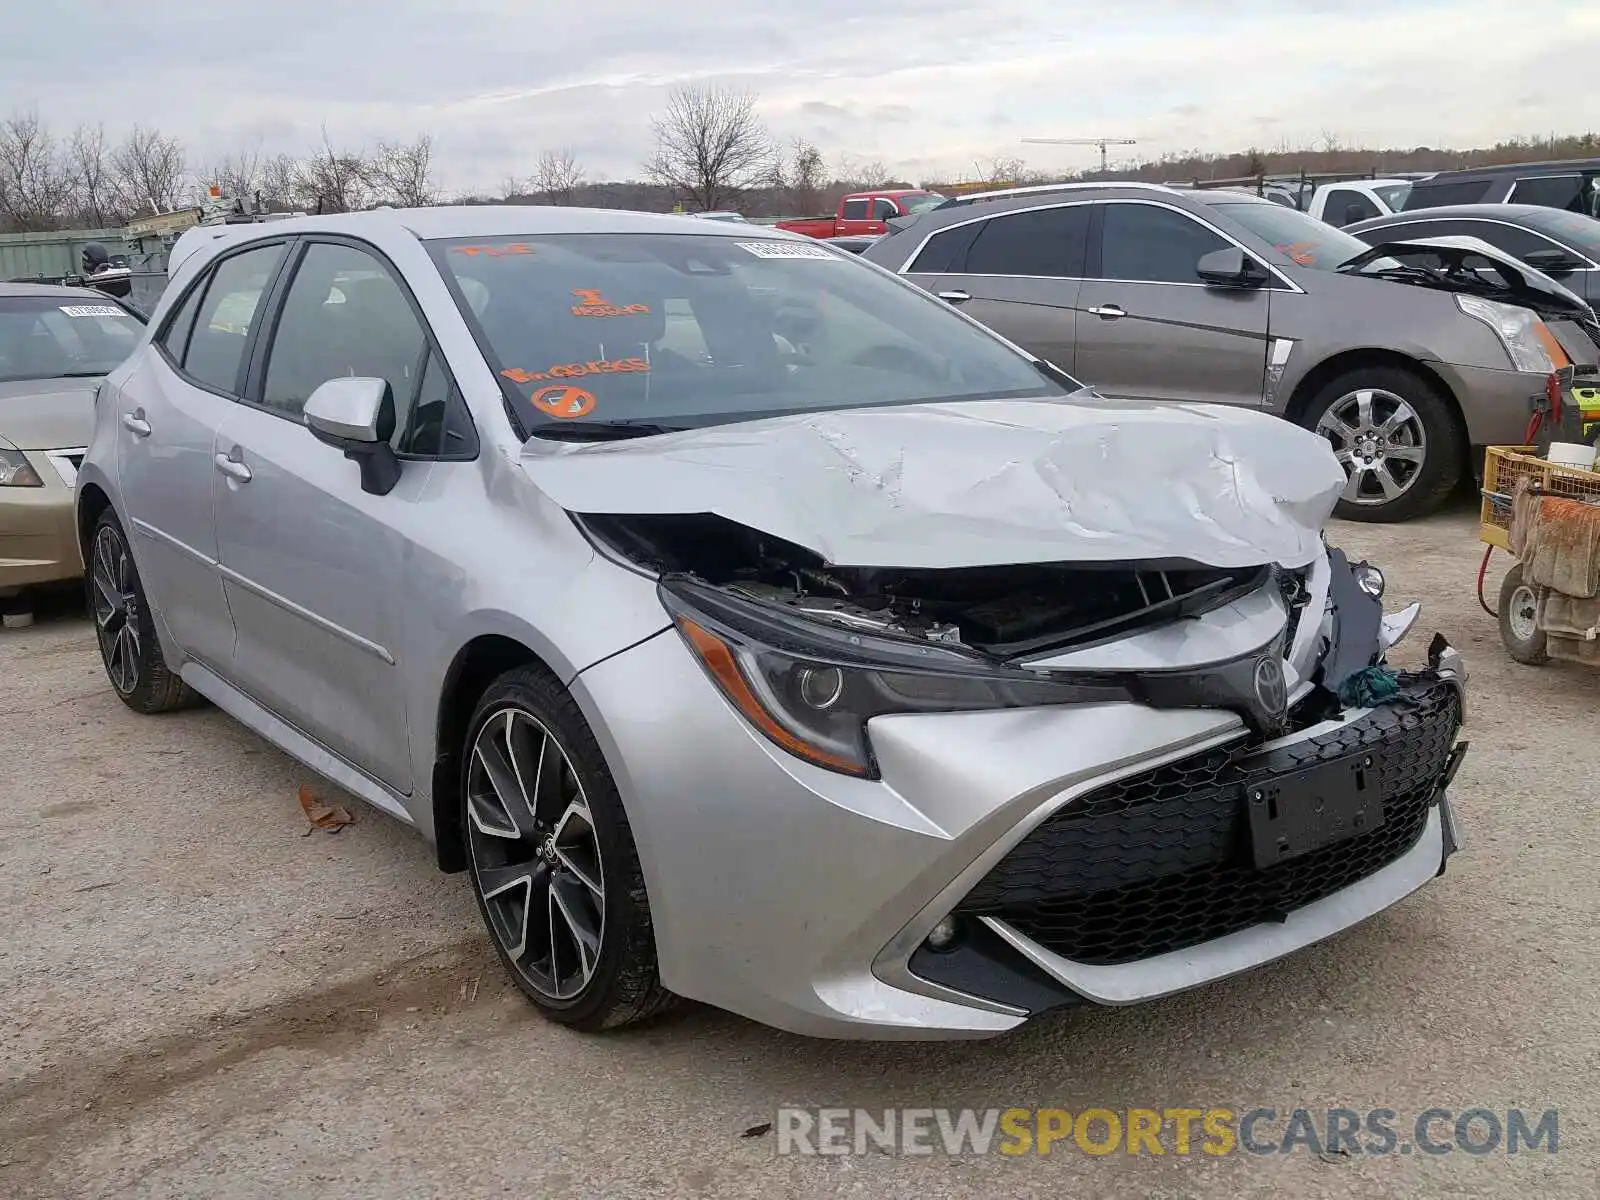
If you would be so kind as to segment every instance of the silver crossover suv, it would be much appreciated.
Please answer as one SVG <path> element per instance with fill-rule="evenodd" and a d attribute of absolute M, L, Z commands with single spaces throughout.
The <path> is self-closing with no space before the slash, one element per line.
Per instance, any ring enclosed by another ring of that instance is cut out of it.
<path fill-rule="evenodd" d="M 863 252 L 868 260 L 904 274 L 1014 342 L 1109 394 L 1151 400 L 1230 403 L 1279 414 L 1329 440 L 1349 478 L 1338 515 L 1358 520 L 1402 520 L 1436 508 L 1465 475 L 1471 446 L 1521 443 L 1529 418 L 1530 398 L 1543 393 L 1551 372 L 1569 361 L 1593 362 L 1598 348 L 1575 322 L 1593 322 L 1593 314 L 1578 296 L 1486 245 L 1462 264 L 1420 251 L 1390 256 L 1309 215 L 1248 194 L 1127 184 L 1041 186 L 962 197 L 910 221 Z"/>
<path fill-rule="evenodd" d="M 1445 789 L 1459 757 L 1462 673 L 1442 643 L 1424 671 L 1389 672 L 1383 654 L 1417 614 L 1382 615 L 1382 575 L 1325 546 L 1320 531 L 1345 481 L 1325 443 L 1278 420 L 1241 410 L 1107 401 L 892 275 L 807 239 L 730 223 L 571 209 L 477 207 L 303 218 L 219 232 L 182 259 L 142 344 L 102 387 L 77 503 L 97 633 L 112 686 L 142 713 L 206 697 L 293 756 L 431 839 L 443 869 L 468 871 L 498 953 L 522 990 L 551 1018 L 588 1030 L 623 1024 L 686 995 L 795 1031 L 828 1036 L 972 1036 L 999 1033 L 1052 1006 L 1156 997 L 1273 959 L 1384 909 L 1437 875 L 1456 842 Z"/>

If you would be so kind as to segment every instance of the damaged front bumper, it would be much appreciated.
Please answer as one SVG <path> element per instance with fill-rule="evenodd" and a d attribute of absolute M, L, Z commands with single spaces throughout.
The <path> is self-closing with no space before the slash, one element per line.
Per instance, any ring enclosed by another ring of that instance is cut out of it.
<path fill-rule="evenodd" d="M 1314 678 L 1340 639 L 1330 560 L 1322 555 L 1304 573 L 1310 597 L 1282 643 L 1290 713 L 1286 731 L 1265 731 L 1223 707 L 1157 708 L 1126 702 L 874 716 L 869 725 L 876 777 L 852 777 L 797 759 L 742 720 L 673 629 L 587 670 L 573 684 L 620 788 L 644 867 L 662 979 L 669 989 L 798 1033 L 834 1037 L 971 1037 L 998 1034 L 1049 1008 L 1076 1003 L 1130 1004 L 1223 977 L 1315 942 L 1387 908 L 1437 874 L 1459 841 L 1445 788 L 1459 763 L 1464 674 L 1455 651 L 1436 646 L 1428 669 L 1398 677 L 1398 692 L 1374 708 L 1340 708 Z M 1262 616 L 1241 602 L 1195 621 L 1183 643 L 1211 652 L 1234 631 L 1255 646 Z M 1375 659 L 1416 620 L 1410 609 L 1387 621 L 1346 620 L 1371 636 Z M 1121 653 L 1169 651 L 1154 629 L 1120 643 Z M 1110 655 L 1113 642 L 1074 657 Z M 1303 819 L 1321 803 L 1326 820 Z"/>

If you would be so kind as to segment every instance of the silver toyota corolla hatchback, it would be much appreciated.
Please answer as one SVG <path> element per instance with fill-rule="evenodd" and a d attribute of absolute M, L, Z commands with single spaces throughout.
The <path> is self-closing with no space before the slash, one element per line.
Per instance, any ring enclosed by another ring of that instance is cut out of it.
<path fill-rule="evenodd" d="M 892 274 L 814 242 L 751 226 L 612 212 L 479 208 L 364 213 L 225 229 L 191 240 L 140 347 L 99 390 L 94 437 L 78 478 L 78 520 L 98 636 L 111 684 L 133 709 L 153 713 L 204 696 L 301 761 L 430 838 L 443 869 L 469 872 L 494 943 L 517 984 L 549 1017 L 587 1030 L 619 1025 L 689 996 L 795 1031 L 836 1037 L 993 1035 L 1057 1005 L 1138 1001 L 1225 976 L 1326 937 L 1396 902 L 1439 873 L 1456 842 L 1445 788 L 1458 762 L 1462 677 L 1454 651 L 1436 641 L 1427 669 L 1393 673 L 1382 658 L 1417 613 L 1382 614 L 1380 572 L 1325 546 L 1321 531 L 1345 477 L 1324 441 L 1260 412 L 1105 400 Z"/>

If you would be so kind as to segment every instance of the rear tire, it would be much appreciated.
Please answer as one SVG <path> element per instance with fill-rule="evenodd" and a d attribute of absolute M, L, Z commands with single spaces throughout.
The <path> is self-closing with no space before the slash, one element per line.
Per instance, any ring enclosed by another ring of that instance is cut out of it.
<path fill-rule="evenodd" d="M 1506 650 L 1515 661 L 1532 666 L 1542 666 L 1549 662 L 1546 634 L 1535 627 L 1537 594 L 1532 586 L 1524 583 L 1520 562 L 1508 571 L 1501 585 L 1497 607 L 1500 634 Z"/>
<path fill-rule="evenodd" d="M 1464 429 L 1451 404 L 1438 388 L 1416 372 L 1398 367 L 1366 367 L 1343 373 L 1320 389 L 1306 408 L 1301 423 L 1330 442 L 1351 482 L 1335 508 L 1335 516 L 1354 521 L 1384 523 L 1405 521 L 1437 510 L 1462 480 L 1466 469 Z"/>
<path fill-rule="evenodd" d="M 475 707 L 463 748 L 460 819 L 475 896 L 501 961 L 528 1000 L 549 1019 L 589 1033 L 646 1020 L 671 1006 L 675 998 L 661 985 L 647 893 L 636 847 L 617 789 L 588 723 L 572 697 L 547 670 L 530 666 L 509 670 L 489 686 Z"/>
<path fill-rule="evenodd" d="M 113 510 L 108 508 L 98 517 L 90 540 L 84 576 L 88 609 L 95 623 L 96 634 L 107 676 L 120 699 L 136 711 L 148 715 L 180 709 L 197 703 L 199 698 L 166 663 L 154 627 L 151 610 L 124 532 Z"/>

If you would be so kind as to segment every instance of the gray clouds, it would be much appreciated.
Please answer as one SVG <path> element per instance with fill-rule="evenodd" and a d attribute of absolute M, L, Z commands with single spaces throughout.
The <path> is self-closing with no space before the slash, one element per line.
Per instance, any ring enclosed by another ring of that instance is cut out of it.
<path fill-rule="evenodd" d="M 1019 146 L 1019 136 L 1136 136 L 1141 157 L 1193 146 L 1228 150 L 1264 140 L 1310 141 L 1324 133 L 1367 145 L 1486 144 L 1511 135 L 1571 130 L 1581 111 L 1560 82 L 1600 53 L 1600 8 L 1558 0 L 1528 0 L 1512 9 L 1491 0 L 1395 0 L 1382 6 L 1333 0 L 1219 3 L 1144 0 L 1117 8 L 1075 0 L 877 0 L 819 0 L 780 11 L 731 0 L 619 1 L 588 7 L 491 0 L 392 0 L 380 6 L 285 0 L 253 9 L 223 8 L 201 0 L 145 0 L 141 3 L 14 6 L 0 50 L 0 112 L 35 104 L 59 131 L 81 121 L 103 121 L 118 134 L 137 120 L 182 138 L 196 161 L 259 142 L 266 151 L 306 149 L 325 123 L 337 145 L 433 133 L 442 182 L 451 189 L 491 188 L 508 173 L 524 173 L 541 146 L 572 146 L 594 177 L 635 175 L 649 148 L 649 118 L 677 82 L 715 81 L 756 91 L 774 133 L 813 137 L 830 157 L 874 158 L 917 173 L 968 170 L 974 159 L 1019 154 L 1041 169 L 1088 166 L 1093 152 Z"/>

